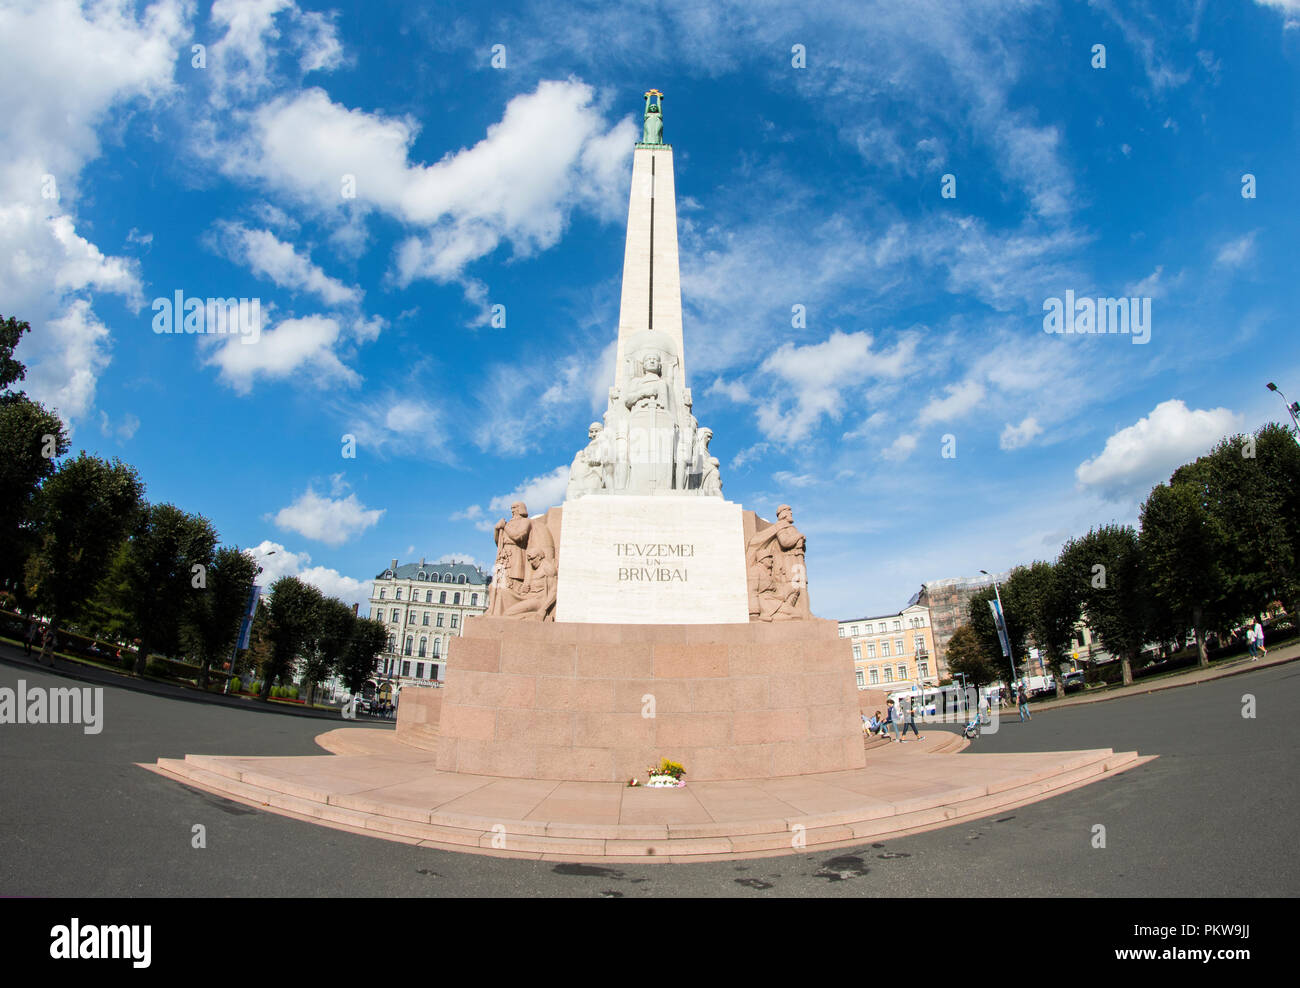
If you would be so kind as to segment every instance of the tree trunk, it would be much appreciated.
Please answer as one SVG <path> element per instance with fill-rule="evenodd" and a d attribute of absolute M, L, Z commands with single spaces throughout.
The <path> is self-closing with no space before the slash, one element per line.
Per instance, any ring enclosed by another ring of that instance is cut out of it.
<path fill-rule="evenodd" d="M 1194 624 L 1194 629 L 1198 652 L 1198 663 L 1200 667 L 1205 668 L 1209 666 L 1208 651 L 1203 624 L 1202 608 L 1196 607 L 1193 612 Z"/>
<path fill-rule="evenodd" d="M 1121 658 L 1122 676 L 1122 681 L 1124 686 L 1132 685 L 1133 681 L 1132 664 L 1131 657 L 1127 655 Z"/>

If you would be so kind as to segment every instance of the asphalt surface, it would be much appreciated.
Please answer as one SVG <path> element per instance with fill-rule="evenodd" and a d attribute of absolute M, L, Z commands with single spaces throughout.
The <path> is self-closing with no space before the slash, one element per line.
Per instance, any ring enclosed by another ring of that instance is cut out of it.
<path fill-rule="evenodd" d="M 1006 719 L 1000 731 L 980 737 L 968 751 L 1008 752 L 1107 747 L 1161 756 L 1140 768 L 1040 803 L 936 831 L 858 848 L 738 862 L 596 866 L 519 861 L 413 847 L 302 823 L 184 787 L 136 766 L 190 753 L 266 755 L 322 754 L 312 739 L 329 725 L 310 719 L 197 703 L 105 686 L 103 733 L 88 736 L 76 725 L 0 725 L 0 896 L 487 896 L 680 897 L 1047 896 L 1159 897 L 1292 896 L 1299 888 L 1300 787 L 1294 771 L 1300 662 L 1183 688 L 1041 713 L 1029 724 Z M 80 686 L 74 681 L 14 664 L 0 653 L 0 687 Z M 1256 717 L 1241 717 L 1244 694 L 1255 696 Z M 192 847 L 195 824 L 205 827 L 206 848 Z M 1097 825 L 1105 827 L 1105 847 L 1093 847 Z"/>

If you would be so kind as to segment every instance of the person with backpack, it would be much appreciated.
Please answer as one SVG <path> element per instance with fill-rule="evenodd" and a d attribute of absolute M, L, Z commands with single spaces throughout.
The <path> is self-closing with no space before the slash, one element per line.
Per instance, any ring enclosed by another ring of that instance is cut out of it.
<path fill-rule="evenodd" d="M 1262 625 L 1260 621 L 1256 619 L 1253 629 L 1253 638 L 1252 651 L 1254 654 L 1252 661 L 1257 661 L 1260 655 L 1267 656 L 1267 650 L 1264 646 L 1264 633 Z"/>
<path fill-rule="evenodd" d="M 885 723 L 882 727 L 882 733 L 888 738 L 891 729 L 895 736 L 895 739 L 900 743 L 904 743 L 903 738 L 899 735 L 898 718 L 898 712 L 893 700 L 889 699 L 887 702 Z"/>
<path fill-rule="evenodd" d="M 1027 720 L 1032 720 L 1032 716 L 1028 713 L 1028 698 L 1023 681 L 1018 688 L 1017 700 L 1019 708 L 1020 719 L 1022 723 Z"/>

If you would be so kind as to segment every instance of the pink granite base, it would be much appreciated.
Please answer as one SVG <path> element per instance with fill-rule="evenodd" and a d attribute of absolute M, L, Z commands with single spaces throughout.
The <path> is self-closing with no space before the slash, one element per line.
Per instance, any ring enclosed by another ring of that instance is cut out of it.
<path fill-rule="evenodd" d="M 667 757 L 686 766 L 688 782 L 770 778 L 858 769 L 865 766 L 852 652 L 832 621 L 667 626 L 540 623 L 481 617 L 468 620 L 462 636 L 451 641 L 435 736 L 430 738 L 430 705 L 414 704 L 410 716 L 422 718 L 417 732 L 406 728 L 407 697 L 399 707 L 398 727 L 407 741 L 434 750 L 439 771 L 555 781 L 624 782 L 635 776 L 644 781 L 647 766 Z"/>

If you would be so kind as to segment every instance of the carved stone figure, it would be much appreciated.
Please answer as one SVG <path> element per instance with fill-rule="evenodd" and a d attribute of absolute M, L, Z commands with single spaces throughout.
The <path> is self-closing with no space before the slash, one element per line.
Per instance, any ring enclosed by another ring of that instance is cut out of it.
<path fill-rule="evenodd" d="M 663 362 L 659 353 L 652 351 L 640 359 L 641 373 L 629 382 L 623 395 L 623 403 L 628 408 L 629 474 L 629 489 L 635 493 L 650 493 L 656 490 L 672 490 L 676 424 L 670 411 L 669 386 L 663 375 Z"/>
<path fill-rule="evenodd" d="M 575 455 L 571 468 L 566 500 L 612 488 L 612 452 L 603 434 L 604 429 L 601 423 L 594 422 L 588 427 L 589 445 Z"/>
<path fill-rule="evenodd" d="M 806 538 L 794 525 L 790 505 L 781 505 L 777 512 L 778 521 L 757 533 L 749 540 L 747 557 L 751 581 L 751 616 L 761 620 L 811 617 L 807 588 L 805 557 Z"/>
<path fill-rule="evenodd" d="M 722 487 L 719 470 L 720 460 L 710 454 L 709 445 L 713 435 L 712 430 L 706 427 L 698 430 L 695 446 L 694 467 L 699 477 L 698 486 L 701 494 L 708 496 L 722 496 Z"/>
<path fill-rule="evenodd" d="M 535 593 L 537 584 L 534 578 L 537 556 L 550 567 L 553 576 L 556 571 L 555 546 L 549 530 L 541 519 L 529 519 L 526 505 L 520 501 L 511 506 L 512 518 L 499 520 L 494 529 L 494 537 L 498 549 L 488 610 L 489 616 L 515 616 L 510 612 L 529 594 Z M 553 605 L 548 618 L 544 610 L 539 620 L 553 620 Z"/>
<path fill-rule="evenodd" d="M 528 557 L 531 572 L 520 589 L 518 602 L 507 609 L 505 616 L 527 620 L 554 621 L 554 610 L 557 597 L 557 568 L 555 562 L 547 557 L 546 553 L 539 547 L 529 550 Z"/>

